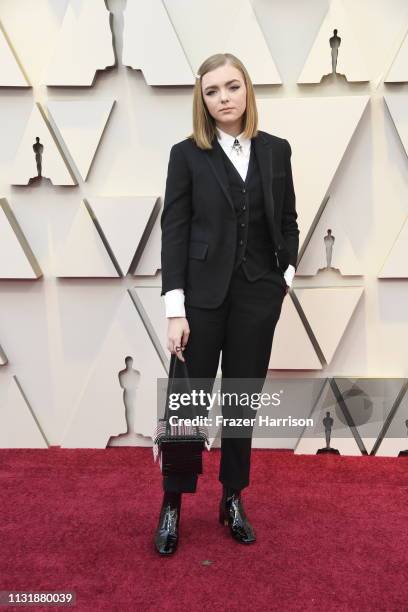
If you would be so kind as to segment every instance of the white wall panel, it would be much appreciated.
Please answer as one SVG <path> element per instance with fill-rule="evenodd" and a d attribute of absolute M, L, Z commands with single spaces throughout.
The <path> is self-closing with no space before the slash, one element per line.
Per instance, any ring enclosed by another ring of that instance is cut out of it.
<path fill-rule="evenodd" d="M 407 217 L 393 245 L 379 274 L 379 278 L 408 278 L 408 260 L 407 256 L 408 250 L 408 217 Z"/>
<path fill-rule="evenodd" d="M 284 297 L 280 318 L 276 326 L 274 335 L 269 368 L 280 370 L 320 370 L 322 367 L 311 341 L 295 307 L 294 303 L 289 294 Z"/>
<path fill-rule="evenodd" d="M 19 382 L 15 376 L 7 378 L 3 375 L 0 379 L 0 448 L 48 448 L 47 441 L 37 423 L 24 395 Z"/>
<path fill-rule="evenodd" d="M 384 79 L 386 83 L 397 83 L 404 82 L 408 80 L 408 30 L 405 35 L 401 45 L 397 53 L 385 79 Z"/>
<path fill-rule="evenodd" d="M 0 87 L 29 87 L 30 85 L 27 80 L 10 46 L 5 32 L 0 23 Z"/>
<path fill-rule="evenodd" d="M 90 168 L 100 142 L 114 104 L 115 100 L 53 100 L 47 104 L 50 114 L 49 118 L 55 130 L 65 143 L 84 181 L 87 179 Z"/>
<path fill-rule="evenodd" d="M 166 7 L 162 0 L 151 0 L 147 3 L 140 0 L 134 0 L 127 3 L 125 14 L 124 41 L 122 61 L 124 65 L 141 70 L 148 85 L 193 85 L 195 80 L 191 67 L 180 40 L 169 17 Z"/>
<path fill-rule="evenodd" d="M 7 361 L 7 357 L 4 351 L 0 345 L 0 366 L 3 366 L 7 365 L 8 359 Z"/>
<path fill-rule="evenodd" d="M 134 431 L 145 436 L 152 436 L 156 425 L 157 413 L 157 378 L 165 379 L 167 374 L 153 346 L 135 306 L 128 293 L 125 293 L 115 318 L 80 395 L 71 420 L 68 424 L 63 439 L 62 447 L 82 447 L 105 448 L 110 437 L 125 433 L 127 429 L 125 404 L 119 374 L 125 367 L 125 360 L 128 355 L 133 358 L 132 368 L 138 375 L 138 384 L 132 392 L 130 400 L 134 411 Z"/>
<path fill-rule="evenodd" d="M 130 269 L 133 260 L 154 209 L 156 202 L 156 197 L 135 197 L 109 198 L 97 197 L 89 199 L 89 204 L 96 220 L 100 232 L 104 237 L 111 250 L 112 255 L 116 261 L 122 276 L 126 276 Z"/>
<path fill-rule="evenodd" d="M 270 99 L 258 99 L 258 107 L 261 124 L 265 130 L 289 140 L 292 150 L 292 167 L 297 199 L 298 219 L 300 231 L 300 245 L 302 245 L 316 216 L 354 133 L 358 128 L 359 122 L 369 99 L 367 96 L 331 97 L 318 97 L 296 98 L 274 100 Z"/>
<path fill-rule="evenodd" d="M 96 70 L 102 70 L 113 65 L 115 61 L 112 45 L 112 37 L 109 22 L 109 13 L 106 9 L 105 3 L 98 0 L 69 0 L 53 54 L 44 76 L 44 83 L 49 86 L 91 86 L 94 81 Z"/>
<path fill-rule="evenodd" d="M 48 179 L 55 185 L 75 185 L 76 181 L 71 172 L 56 143 L 47 123 L 45 121 L 40 106 L 34 105 L 26 125 L 22 139 L 14 158 L 10 178 L 10 183 L 14 185 L 27 185 L 31 179 L 38 177 L 38 172 L 35 152 L 32 146 L 36 144 L 39 137 L 38 143 L 44 147 L 41 156 L 41 177 Z"/>
<path fill-rule="evenodd" d="M 35 279 L 39 278 L 42 274 L 40 267 L 30 246 L 13 212 L 6 199 L 0 199 L 0 279 L 10 278 L 19 279 Z"/>
<path fill-rule="evenodd" d="M 271 375 L 320 377 L 358 374 L 375 377 L 405 376 L 408 351 L 406 300 L 407 137 L 406 94 L 392 86 L 393 70 L 402 81 L 408 13 L 405 0 L 343 1 L 341 6 L 318 0 L 314 3 L 249 0 L 215 2 L 110 0 L 1 0 L 0 20 L 13 56 L 0 56 L 0 67 L 15 57 L 33 88 L 7 87 L 0 88 L 0 192 L 3 204 L 0 210 L 0 281 L 0 340 L 8 362 L 0 353 L 0 385 L 16 376 L 24 392 L 28 418 L 36 419 L 49 444 L 96 446 L 150 443 L 151 421 L 155 411 L 152 389 L 166 362 L 164 307 L 160 292 L 160 218 L 170 147 L 190 134 L 193 74 L 206 56 L 225 49 L 243 59 L 255 84 L 260 128 L 290 141 L 302 254 L 292 293 L 285 298 L 270 360 Z M 118 377 L 128 350 L 135 358 L 133 380 L 146 381 L 143 411 L 135 410 L 135 431 L 128 437 L 120 434 L 125 408 Z M 341 40 L 337 69 L 345 78 L 321 78 L 330 69 L 329 27 L 338 27 Z M 364 284 L 364 295 L 354 308 L 339 312 L 325 297 L 330 293 L 361 293 Z M 330 223 L 336 237 L 331 270 L 321 270 L 325 255 L 322 237 Z M 44 144 L 42 181 L 35 179 L 37 172 L 32 146 L 37 135 Z M 137 361 L 141 345 L 150 364 L 143 375 Z M 296 83 L 303 68 L 312 76 L 308 85 Z M 391 444 L 391 455 L 405 444 L 402 430 L 399 446 L 385 439 L 382 444 Z M 300 295 L 320 295 L 309 309 Z M 128 308 L 116 319 L 124 295 L 129 299 Z M 386 89 L 381 80 L 394 62 Z M 283 440 L 262 440 L 258 444 L 275 446 Z M 403 409 L 395 416 L 403 430 Z M 141 319 L 134 305 L 144 306 Z M 38 432 L 30 428 L 29 444 Z M 103 377 L 107 388 L 97 386 Z M 326 321 L 321 313 L 331 309 Z"/>
<path fill-rule="evenodd" d="M 340 38 L 335 69 L 335 73 L 344 75 L 349 82 L 356 81 L 368 81 L 369 77 L 361 51 L 359 47 L 358 40 L 345 10 L 342 0 L 331 0 L 328 12 L 322 24 L 308 56 L 304 67 L 297 83 L 319 83 L 323 76 L 333 73 L 332 54 L 330 40 L 334 35 L 334 30 L 337 29 L 337 37 Z"/>
<path fill-rule="evenodd" d="M 250 0 L 208 0 L 192 2 L 188 0 L 163 0 L 195 73 L 205 57 L 218 52 L 229 52 L 237 56 L 243 61 L 251 76 L 253 84 L 281 84 L 281 79 L 251 4 Z"/>
<path fill-rule="evenodd" d="M 119 275 L 92 218 L 85 201 L 82 201 L 79 206 L 65 243 L 60 244 L 56 254 L 55 275 L 59 277 L 118 277 Z"/>
<path fill-rule="evenodd" d="M 319 288 L 304 289 L 298 288 L 295 292 L 304 313 L 315 337 L 322 351 L 327 363 L 330 363 L 363 292 L 363 287 L 327 287 Z"/>
<path fill-rule="evenodd" d="M 296 272 L 297 276 L 312 276 L 327 268 L 334 268 L 343 276 L 363 275 L 363 268 L 358 259 L 348 234 L 348 229 L 344 212 L 331 205 L 331 201 L 329 200 L 322 213 L 298 265 Z"/>

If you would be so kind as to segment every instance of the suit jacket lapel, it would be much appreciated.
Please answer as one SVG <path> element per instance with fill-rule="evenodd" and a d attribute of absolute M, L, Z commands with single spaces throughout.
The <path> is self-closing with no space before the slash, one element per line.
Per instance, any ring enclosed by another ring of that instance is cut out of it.
<path fill-rule="evenodd" d="M 269 222 L 270 230 L 275 233 L 274 212 L 275 209 L 272 186 L 272 179 L 274 174 L 272 148 L 265 134 L 259 131 L 258 134 L 253 140 L 253 144 L 255 148 L 263 189 L 265 205 L 265 213 Z"/>
<path fill-rule="evenodd" d="M 272 191 L 272 178 L 273 174 L 272 159 L 272 150 L 267 138 L 262 132 L 258 132 L 258 135 L 252 138 L 252 146 L 254 147 L 259 167 L 262 183 L 265 202 L 265 209 L 269 222 L 273 227 L 274 209 L 274 203 Z M 235 214 L 235 210 L 229 187 L 228 177 L 222 157 L 221 144 L 220 146 L 215 135 L 213 143 L 213 148 L 209 150 L 205 150 L 206 158 L 228 201 Z"/>
<path fill-rule="evenodd" d="M 235 212 L 234 206 L 229 187 L 228 177 L 222 157 L 222 150 L 215 135 L 212 144 L 212 149 L 205 149 L 206 158 L 220 185 L 233 211 Z"/>

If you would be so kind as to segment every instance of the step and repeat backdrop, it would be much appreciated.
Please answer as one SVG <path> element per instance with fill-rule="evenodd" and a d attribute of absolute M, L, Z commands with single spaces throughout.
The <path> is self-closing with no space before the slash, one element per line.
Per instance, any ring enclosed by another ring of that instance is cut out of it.
<path fill-rule="evenodd" d="M 292 448 L 303 454 L 330 449 L 345 454 L 379 454 L 396 456 L 408 446 L 408 302 L 408 82 L 408 7 L 405 0 L 290 0 L 0 0 L 0 448 L 99 447 L 119 445 L 151 445 L 159 401 L 158 382 L 167 378 L 169 362 L 160 273 L 160 220 L 170 147 L 192 131 L 192 90 L 199 64 L 211 54 L 230 51 L 245 63 L 256 89 L 260 128 L 290 141 L 300 234 L 299 262 L 292 289 L 285 299 L 270 358 L 268 379 L 287 385 L 312 382 L 313 393 L 294 394 L 292 406 L 303 401 L 302 414 L 313 418 L 314 425 L 278 436 L 271 432 L 254 440 L 254 446 Z"/>

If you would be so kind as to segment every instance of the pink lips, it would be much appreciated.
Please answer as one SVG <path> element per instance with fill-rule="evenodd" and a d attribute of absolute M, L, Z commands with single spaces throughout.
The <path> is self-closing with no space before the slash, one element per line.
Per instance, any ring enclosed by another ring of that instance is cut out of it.
<path fill-rule="evenodd" d="M 232 108 L 223 108 L 225 109 L 221 109 L 221 112 L 233 110 Z"/>

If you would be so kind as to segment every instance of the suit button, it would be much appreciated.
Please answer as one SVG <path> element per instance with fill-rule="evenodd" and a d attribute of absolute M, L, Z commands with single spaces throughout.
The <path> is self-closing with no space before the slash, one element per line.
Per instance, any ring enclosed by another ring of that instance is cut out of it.
<path fill-rule="evenodd" d="M 245 188 L 241 188 L 243 189 L 241 190 L 244 195 L 246 193 L 246 189 Z"/>
<path fill-rule="evenodd" d="M 245 223 L 241 223 L 241 227 L 245 227 Z"/>
<path fill-rule="evenodd" d="M 244 263 L 246 261 L 246 257 L 244 255 L 243 259 Z"/>
<path fill-rule="evenodd" d="M 242 207 L 242 210 L 246 210 L 246 206 L 245 203 Z"/>
<path fill-rule="evenodd" d="M 244 243 L 245 242 L 241 239 L 239 242 L 240 245 L 243 245 Z"/>

